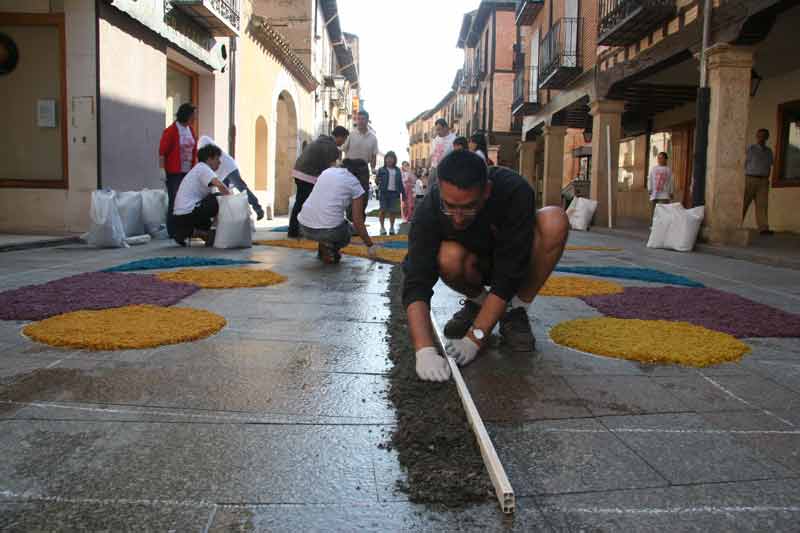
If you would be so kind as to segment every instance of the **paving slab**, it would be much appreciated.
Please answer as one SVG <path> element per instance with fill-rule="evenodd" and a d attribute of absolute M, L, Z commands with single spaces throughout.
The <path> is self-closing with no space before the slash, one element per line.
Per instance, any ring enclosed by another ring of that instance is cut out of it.
<path fill-rule="evenodd" d="M 800 406 L 800 395 L 773 382 L 755 375 L 745 376 L 704 376 L 700 374 L 694 376 L 652 378 L 675 395 L 692 410 L 699 412 L 737 410 L 748 409 L 756 407 L 770 409 L 791 408 Z"/>
<path fill-rule="evenodd" d="M 362 531 L 369 532 L 405 531 L 426 532 L 457 531 L 506 532 L 546 532 L 551 530 L 531 499 L 517 499 L 517 512 L 511 516 L 502 515 L 496 504 L 489 503 L 456 510 L 437 506 L 427 506 L 402 503 L 363 505 L 307 505 L 303 506 L 287 505 L 254 506 L 242 508 L 222 508 L 218 510 L 208 531 L 212 533 L 222 533 L 232 531 L 259 531 L 282 532 L 311 531 L 342 532 Z"/>
<path fill-rule="evenodd" d="M 689 410 L 680 400 L 652 379 L 645 376 L 567 376 L 566 379 L 579 398 L 585 401 L 586 407 L 596 416 L 641 413 L 680 412 Z"/>
<path fill-rule="evenodd" d="M 125 503 L 120 503 L 109 501 L 99 502 L 90 500 L 60 501 L 0 503 L 0 530 L 18 532 L 44 531 L 51 532 L 99 531 L 204 531 L 212 517 L 213 505 L 176 505 L 162 504 L 145 501 Z"/>
<path fill-rule="evenodd" d="M 597 421 L 591 419 L 537 422 L 508 425 L 490 424 L 490 432 L 499 455 L 517 495 L 524 496 L 593 491 L 602 491 L 666 486 L 668 482 L 612 433 Z"/>
<path fill-rule="evenodd" d="M 361 503 L 378 501 L 372 463 L 377 441 L 362 426 L 336 426 L 87 422 L 11 420 L 3 422 L 0 445 L 5 451 L 0 467 L 0 499 L 6 492 L 44 497 L 154 500 L 174 500 L 190 502 L 265 503 Z"/>
<path fill-rule="evenodd" d="M 41 369 L 20 377 L 11 385 L 0 390 L 0 399 L 21 402 L 39 401 L 62 402 L 78 402 L 263 413 L 327 416 L 357 416 L 366 420 L 386 420 L 393 416 L 385 397 L 386 383 L 382 376 L 362 374 L 343 374 L 293 370 L 260 371 L 252 366 L 184 367 L 179 365 L 166 367 L 158 364 L 142 363 L 133 364 L 104 360 L 68 359 L 55 368 Z"/>
<path fill-rule="evenodd" d="M 611 417 L 599 418 L 600 422 L 673 484 L 711 483 L 729 481 L 745 481 L 761 479 L 772 479 L 792 476 L 793 472 L 781 464 L 755 453 L 746 446 L 739 443 L 730 435 L 713 431 L 715 427 L 701 416 L 693 414 L 659 414 L 650 415 Z"/>
<path fill-rule="evenodd" d="M 666 531 L 705 532 L 714 531 L 760 533 L 766 531 L 795 532 L 800 521 L 800 483 L 796 480 L 783 480 L 703 485 L 552 496 L 536 499 L 553 530 L 569 532 L 641 532 L 654 533 Z"/>

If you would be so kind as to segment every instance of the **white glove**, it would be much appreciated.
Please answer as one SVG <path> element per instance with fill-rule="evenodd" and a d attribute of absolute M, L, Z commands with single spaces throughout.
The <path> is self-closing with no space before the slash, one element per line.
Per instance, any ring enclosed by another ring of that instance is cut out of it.
<path fill-rule="evenodd" d="M 445 350 L 448 356 L 453 358 L 459 366 L 464 366 L 471 362 L 475 358 L 481 348 L 467 336 L 462 339 L 452 339 L 447 342 L 445 346 Z"/>
<path fill-rule="evenodd" d="M 368 248 L 368 257 L 372 260 L 376 260 L 378 257 L 378 245 L 374 244 Z"/>
<path fill-rule="evenodd" d="M 451 374 L 449 364 L 444 358 L 440 356 L 435 348 L 431 347 L 427 347 L 421 349 L 416 352 L 416 373 L 420 379 L 428 381 L 445 381 L 449 380 Z"/>

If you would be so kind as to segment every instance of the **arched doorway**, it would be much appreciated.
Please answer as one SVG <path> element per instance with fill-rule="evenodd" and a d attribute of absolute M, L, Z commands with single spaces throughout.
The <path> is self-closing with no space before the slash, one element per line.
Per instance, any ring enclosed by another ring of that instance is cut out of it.
<path fill-rule="evenodd" d="M 260 191 L 266 191 L 268 180 L 267 172 L 268 162 L 268 129 L 266 120 L 261 115 L 256 119 L 255 130 L 255 163 L 254 167 L 255 173 L 255 190 Z"/>
<path fill-rule="evenodd" d="M 276 113 L 276 136 L 275 173 L 275 195 L 274 210 L 276 215 L 284 215 L 288 214 L 289 197 L 293 194 L 293 183 L 291 172 L 297 156 L 297 118 L 295 104 L 290 94 L 284 90 L 278 97 Z"/>

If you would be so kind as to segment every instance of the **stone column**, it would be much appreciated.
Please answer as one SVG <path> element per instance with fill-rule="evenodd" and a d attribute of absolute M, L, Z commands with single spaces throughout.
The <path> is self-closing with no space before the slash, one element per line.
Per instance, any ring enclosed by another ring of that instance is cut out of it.
<path fill-rule="evenodd" d="M 705 203 L 705 224 L 703 235 L 709 242 L 723 244 L 748 245 L 752 232 L 741 227 L 745 187 L 745 157 L 747 142 L 746 134 L 749 115 L 751 70 L 753 63 L 753 49 L 725 44 L 718 44 L 708 49 L 708 79 L 710 91 L 710 104 Z"/>
<path fill-rule="evenodd" d="M 543 130 L 544 146 L 544 160 L 542 202 L 542 206 L 561 206 L 561 193 L 563 182 L 564 144 L 567 128 L 564 126 L 545 126 Z"/>
<path fill-rule="evenodd" d="M 534 141 L 525 141 L 520 144 L 519 155 L 519 172 L 531 185 L 535 190 L 536 184 L 535 170 L 536 142 Z"/>
<path fill-rule="evenodd" d="M 616 213 L 616 200 L 619 159 L 619 144 L 622 132 L 621 119 L 624 108 L 624 102 L 617 100 L 594 100 L 590 106 L 590 113 L 593 118 L 593 124 L 590 198 L 598 202 L 597 210 L 594 219 L 594 224 L 608 226 L 609 220 L 609 203 L 610 203 L 613 226 Z M 611 175 L 608 174 L 608 156 L 609 130 L 610 132 L 611 160 Z M 608 194 L 609 180 L 611 178 L 611 199 Z"/>

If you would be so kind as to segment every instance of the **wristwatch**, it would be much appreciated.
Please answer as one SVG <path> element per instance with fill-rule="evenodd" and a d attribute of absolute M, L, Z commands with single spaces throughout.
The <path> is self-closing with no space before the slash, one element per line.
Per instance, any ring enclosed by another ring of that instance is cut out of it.
<path fill-rule="evenodd" d="M 481 341 L 485 338 L 485 334 L 482 329 L 474 328 L 473 327 L 472 332 L 473 335 L 476 340 Z"/>

